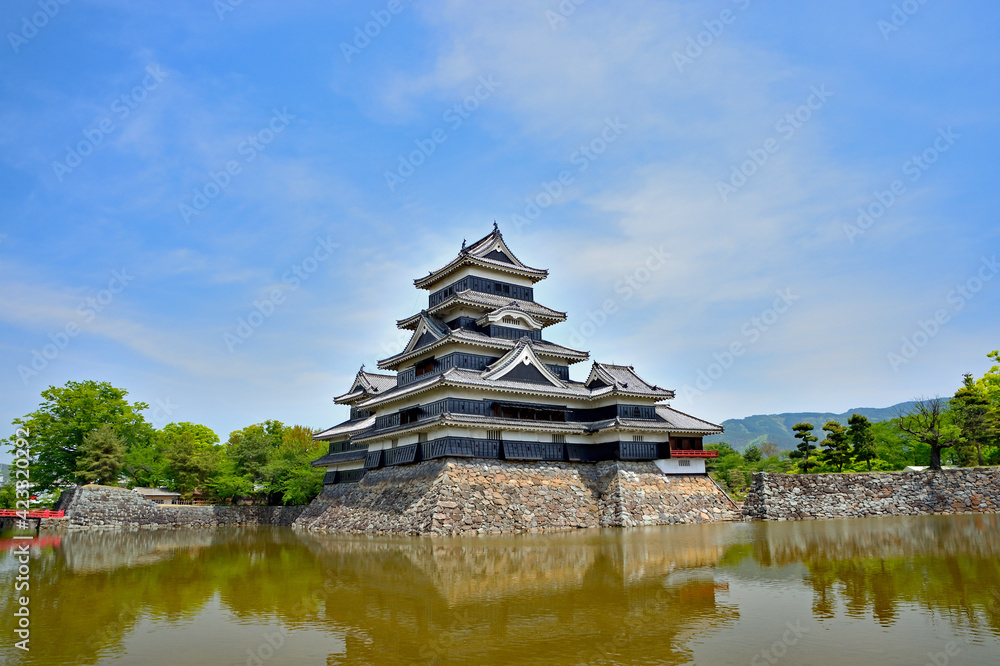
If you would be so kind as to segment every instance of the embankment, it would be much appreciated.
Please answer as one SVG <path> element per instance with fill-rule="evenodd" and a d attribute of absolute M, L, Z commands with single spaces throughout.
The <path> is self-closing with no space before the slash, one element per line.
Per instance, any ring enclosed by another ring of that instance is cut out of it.
<path fill-rule="evenodd" d="M 912 515 L 986 513 L 1000 513 L 1000 466 L 937 471 L 885 473 L 816 474 L 794 475 L 763 473 L 755 474 L 743 508 L 743 517 L 754 520 L 795 520 L 845 518 L 893 515 Z"/>

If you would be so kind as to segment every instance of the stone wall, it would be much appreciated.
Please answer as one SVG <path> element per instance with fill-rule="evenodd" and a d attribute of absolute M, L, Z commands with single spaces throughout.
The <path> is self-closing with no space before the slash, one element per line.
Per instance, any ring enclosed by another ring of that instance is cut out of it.
<path fill-rule="evenodd" d="M 743 516 L 754 520 L 794 520 L 899 515 L 913 515 L 1000 512 L 1000 467 L 990 467 L 922 472 L 786 475 L 766 473 L 755 474 L 743 508 Z"/>
<path fill-rule="evenodd" d="M 107 528 L 145 528 L 212 527 L 226 525 L 267 524 L 278 525 L 290 525 L 304 510 L 306 506 L 206 506 L 160 505 L 141 497 L 132 491 L 122 488 L 90 485 L 77 488 L 71 497 L 62 508 L 67 512 L 64 521 L 65 529 Z"/>
<path fill-rule="evenodd" d="M 293 526 L 305 529 L 363 533 L 440 535 L 502 533 L 596 527 L 651 525 L 739 520 L 739 508 L 706 476 L 664 476 L 652 462 L 570 463 L 445 459 L 370 471 L 359 483 L 330 486 L 298 517 Z"/>

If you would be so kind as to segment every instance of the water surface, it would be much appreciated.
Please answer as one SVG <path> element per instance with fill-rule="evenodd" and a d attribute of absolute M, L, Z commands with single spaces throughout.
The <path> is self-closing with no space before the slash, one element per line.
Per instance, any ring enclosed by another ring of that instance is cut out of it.
<path fill-rule="evenodd" d="M 1000 664 L 1000 515 L 907 517 L 786 523 L 717 524 L 456 539 L 352 537 L 303 533 L 284 528 L 72 533 L 33 549 L 30 564 L 31 651 L 14 649 L 17 563 L 9 550 L 0 553 L 0 662 L 33 664 L 357 664 L 440 663 L 511 664 L 845 664 Z"/>

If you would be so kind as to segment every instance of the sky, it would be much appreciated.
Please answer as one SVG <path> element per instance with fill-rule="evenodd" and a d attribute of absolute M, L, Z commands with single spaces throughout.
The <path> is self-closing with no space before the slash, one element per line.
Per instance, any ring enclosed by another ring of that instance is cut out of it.
<path fill-rule="evenodd" d="M 347 418 L 331 397 L 347 391 L 355 372 L 399 351 L 408 338 L 394 323 L 426 307 L 426 293 L 411 284 L 497 224 L 518 258 L 551 274 L 535 288 L 536 301 L 568 313 L 568 321 L 545 330 L 547 340 L 589 350 L 595 360 L 633 365 L 646 380 L 678 391 L 672 406 L 716 422 L 761 413 L 845 410 L 954 393 L 966 371 L 981 376 L 998 346 L 1000 302 L 998 205 L 1000 5 L 990 2 L 844 0 L 836 3 L 705 1 L 370 2 L 7 0 L 0 13 L 0 348 L 0 421 L 6 424 L 38 407 L 42 389 L 72 381 L 105 380 L 151 406 L 145 416 L 157 427 L 180 421 L 204 423 L 225 440 L 232 430 L 268 419 L 320 428 Z M 573 365 L 571 378 L 584 380 L 590 362 Z"/>

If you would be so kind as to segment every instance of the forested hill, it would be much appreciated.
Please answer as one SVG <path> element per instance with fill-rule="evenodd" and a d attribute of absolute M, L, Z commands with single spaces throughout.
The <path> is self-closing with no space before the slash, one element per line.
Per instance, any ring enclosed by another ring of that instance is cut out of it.
<path fill-rule="evenodd" d="M 811 422 L 817 429 L 813 432 L 822 440 L 825 434 L 821 430 L 822 426 L 829 421 L 834 420 L 846 425 L 850 416 L 855 413 L 863 415 L 873 422 L 887 420 L 895 417 L 901 411 L 908 411 L 915 403 L 911 401 L 884 408 L 860 408 L 849 410 L 841 414 L 808 412 L 765 415 L 754 415 L 740 419 L 729 419 L 722 422 L 726 432 L 720 435 L 705 438 L 706 443 L 723 441 L 728 443 L 735 449 L 741 451 L 750 444 L 760 444 L 764 442 L 773 442 L 782 450 L 793 450 L 796 444 L 791 427 L 800 422 Z"/>

